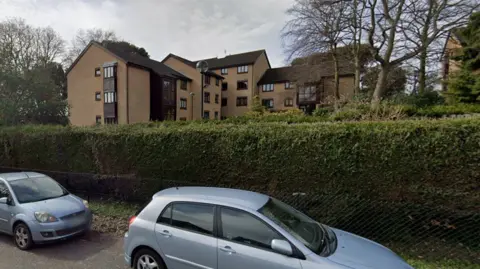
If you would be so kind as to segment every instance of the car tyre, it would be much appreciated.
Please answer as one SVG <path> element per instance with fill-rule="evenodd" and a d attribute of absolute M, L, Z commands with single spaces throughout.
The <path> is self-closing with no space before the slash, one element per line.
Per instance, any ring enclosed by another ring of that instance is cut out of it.
<path fill-rule="evenodd" d="M 163 261 L 159 255 L 155 252 L 149 249 L 140 249 L 135 255 L 133 264 L 133 268 L 136 269 L 166 269 L 166 268 Z"/>
<path fill-rule="evenodd" d="M 27 225 L 23 223 L 18 223 L 14 228 L 13 237 L 14 235 L 14 242 L 17 247 L 21 250 L 26 250 L 30 249 L 34 245 L 33 242 L 32 236 L 30 230 Z"/>

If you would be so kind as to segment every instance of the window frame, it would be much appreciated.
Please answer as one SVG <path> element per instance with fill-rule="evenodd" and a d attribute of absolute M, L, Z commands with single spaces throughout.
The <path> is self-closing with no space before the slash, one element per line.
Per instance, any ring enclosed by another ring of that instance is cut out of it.
<path fill-rule="evenodd" d="M 284 106 L 287 107 L 293 107 L 294 105 L 294 99 L 292 98 L 285 98 L 284 101 Z M 291 105 L 287 104 L 287 100 L 288 101 L 291 100 Z"/>
<path fill-rule="evenodd" d="M 240 65 L 242 66 L 237 66 L 237 74 L 245 74 L 249 72 L 249 66 L 247 65 Z"/>
<path fill-rule="evenodd" d="M 204 110 L 203 113 L 203 119 L 210 119 L 210 111 L 208 110 Z M 208 117 L 206 117 L 206 112 L 208 115 Z"/>
<path fill-rule="evenodd" d="M 221 68 L 221 75 L 228 75 L 228 68 Z"/>
<path fill-rule="evenodd" d="M 284 84 L 284 88 L 287 89 L 292 89 L 293 88 L 291 82 L 290 81 L 286 81 Z"/>
<path fill-rule="evenodd" d="M 95 119 L 96 121 L 96 125 L 101 125 L 102 123 L 102 116 L 100 115 L 96 115 Z"/>
<path fill-rule="evenodd" d="M 96 67 L 94 73 L 95 77 L 101 77 L 102 75 L 101 69 L 100 67 Z"/>
<path fill-rule="evenodd" d="M 217 76 L 216 78 L 215 85 L 218 86 L 220 85 L 220 80 Z"/>
<path fill-rule="evenodd" d="M 250 212 L 241 209 L 228 206 L 220 205 L 216 205 L 215 215 L 217 226 L 217 239 L 218 239 L 249 247 L 265 251 L 268 251 L 276 254 L 285 256 L 286 257 L 304 260 L 305 258 L 302 252 L 289 240 L 282 233 L 276 229 L 271 225 L 260 217 Z M 223 228 L 221 216 L 221 209 L 223 208 L 228 209 L 234 211 L 241 212 L 253 217 L 253 218 L 258 220 L 265 225 L 270 229 L 274 231 L 284 239 L 281 239 L 289 243 L 292 249 L 292 255 L 287 255 L 277 252 L 272 249 L 268 249 L 253 245 L 236 241 L 230 240 L 223 237 Z"/>
<path fill-rule="evenodd" d="M 248 97 L 244 96 L 237 96 L 236 99 L 236 106 L 239 107 L 248 107 Z M 246 100 L 246 104 L 244 105 L 239 105 L 238 102 L 239 99 L 244 99 Z"/>
<path fill-rule="evenodd" d="M 116 93 L 115 91 L 108 91 L 104 92 L 104 104 L 115 104 L 117 102 L 117 98 Z M 109 96 L 112 97 L 113 101 L 111 101 L 109 97 L 106 96 Z M 111 93 L 111 96 L 110 95 Z"/>
<path fill-rule="evenodd" d="M 220 98 L 219 94 L 215 94 L 215 101 L 214 99 L 215 104 L 219 104 L 219 98 Z"/>
<path fill-rule="evenodd" d="M 228 89 L 228 82 L 222 82 L 221 90 L 223 91 L 227 91 Z M 225 88 L 223 87 L 226 86 Z"/>
<path fill-rule="evenodd" d="M 264 84 L 260 87 L 262 87 L 262 92 L 273 92 L 275 87 L 273 83 L 269 84 Z M 270 87 L 271 85 L 271 89 Z"/>
<path fill-rule="evenodd" d="M 208 75 L 204 75 L 204 84 L 206 85 L 210 85 L 211 81 L 211 77 Z"/>
<path fill-rule="evenodd" d="M 248 80 L 237 80 L 237 90 L 248 90 Z M 239 87 L 239 83 L 245 83 L 246 87 L 245 88 L 241 88 Z"/>
<path fill-rule="evenodd" d="M 95 94 L 95 101 L 102 101 L 101 95 L 101 91 L 96 91 Z"/>
<path fill-rule="evenodd" d="M 187 81 L 185 80 L 181 80 L 180 87 L 181 90 L 187 90 Z"/>
<path fill-rule="evenodd" d="M 205 103 L 210 103 L 210 92 L 206 92 L 206 91 L 204 92 L 203 101 Z"/>
<path fill-rule="evenodd" d="M 183 110 L 187 110 L 188 104 L 188 99 L 186 98 L 180 98 L 179 102 L 180 106 L 179 104 L 179 109 Z M 185 106 L 182 106 L 182 102 L 184 102 Z"/>
<path fill-rule="evenodd" d="M 266 98 L 261 100 L 262 106 L 263 106 L 268 109 L 273 109 L 274 107 L 274 99 L 272 98 Z M 272 105 L 270 106 L 266 106 L 264 103 L 267 101 L 271 102 Z"/>
<path fill-rule="evenodd" d="M 221 107 L 226 107 L 228 104 L 228 98 L 222 98 L 221 105 Z"/>
<path fill-rule="evenodd" d="M 115 66 L 108 66 L 103 68 L 104 70 L 103 75 L 104 73 L 104 79 L 114 78 L 116 75 L 116 70 Z"/>
<path fill-rule="evenodd" d="M 219 119 L 219 112 L 218 111 L 214 111 L 214 119 L 217 120 Z"/>
<path fill-rule="evenodd" d="M 5 188 L 7 192 L 7 196 L 1 196 L 0 194 L 0 198 L 7 198 L 7 199 L 12 196 L 10 191 L 9 187 L 6 182 L 2 181 L 0 181 L 0 186 L 3 185 L 4 185 Z"/>
<path fill-rule="evenodd" d="M 217 212 L 217 209 L 218 205 L 209 203 L 198 202 L 184 201 L 172 201 L 166 205 L 158 216 L 156 222 L 156 224 L 163 225 L 180 230 L 197 234 L 211 237 L 218 238 L 218 225 L 216 216 Z M 212 206 L 213 208 L 213 226 L 212 228 L 213 230 L 211 235 L 207 234 L 182 228 L 172 225 L 172 221 L 173 209 L 172 211 L 171 209 L 170 218 L 170 223 L 166 224 L 168 223 L 159 222 L 160 217 L 161 217 L 166 210 L 172 205 L 172 209 L 174 204 L 190 204 L 205 205 Z"/>

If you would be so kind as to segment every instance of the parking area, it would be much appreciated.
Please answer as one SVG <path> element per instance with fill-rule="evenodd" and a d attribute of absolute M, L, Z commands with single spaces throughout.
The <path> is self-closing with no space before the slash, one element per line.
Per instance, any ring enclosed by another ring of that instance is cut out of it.
<path fill-rule="evenodd" d="M 27 252 L 18 250 L 13 243 L 11 237 L 4 235 L 0 235 L 0 260 L 2 264 L 1 268 L 18 269 L 32 268 L 39 269 L 59 269 L 68 268 L 73 269 L 104 268 L 115 269 L 119 268 L 123 269 L 127 268 L 124 264 L 122 247 L 123 245 L 122 238 L 92 232 L 86 236 L 65 241 L 53 244 L 38 246 Z"/>

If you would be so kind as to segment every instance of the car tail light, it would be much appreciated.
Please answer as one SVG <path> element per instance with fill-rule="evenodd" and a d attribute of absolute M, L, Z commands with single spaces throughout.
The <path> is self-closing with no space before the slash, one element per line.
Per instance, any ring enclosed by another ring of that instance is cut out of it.
<path fill-rule="evenodd" d="M 130 216 L 129 223 L 129 227 L 130 227 L 132 223 L 136 220 L 136 216 L 132 216 L 131 218 Z"/>

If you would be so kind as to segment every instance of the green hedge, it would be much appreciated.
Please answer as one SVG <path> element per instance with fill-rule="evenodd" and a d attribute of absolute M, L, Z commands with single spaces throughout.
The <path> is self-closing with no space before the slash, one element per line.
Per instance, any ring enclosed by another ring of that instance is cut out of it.
<path fill-rule="evenodd" d="M 39 126 L 30 126 L 10 128 L 0 128 L 0 166 L 56 171 L 87 172 L 100 174 L 133 175 L 145 182 L 142 186 L 152 193 L 159 189 L 162 181 L 171 180 L 183 181 L 201 185 L 229 186 L 258 190 L 270 193 L 301 191 L 309 193 L 330 193 L 361 196 L 395 201 L 399 200 L 425 203 L 457 209 L 473 209 L 480 204 L 478 188 L 480 175 L 480 119 L 463 119 L 457 120 L 415 121 L 299 124 L 257 123 L 239 125 L 212 123 L 173 123 L 142 125 L 82 128 Z"/>

